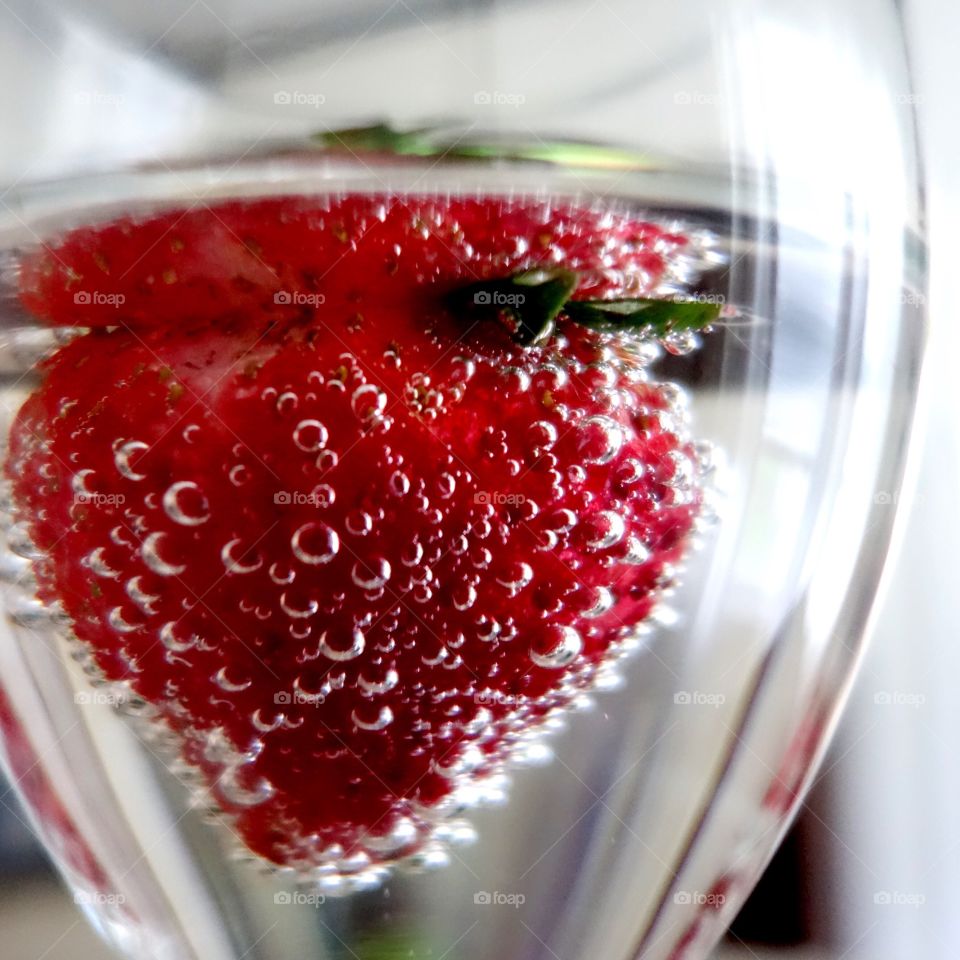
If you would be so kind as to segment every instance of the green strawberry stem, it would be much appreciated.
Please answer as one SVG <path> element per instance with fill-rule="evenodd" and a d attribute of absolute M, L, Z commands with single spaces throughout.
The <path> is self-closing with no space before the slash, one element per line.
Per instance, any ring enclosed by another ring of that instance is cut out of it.
<path fill-rule="evenodd" d="M 506 325 L 517 342 L 526 345 L 542 342 L 552 333 L 555 318 L 562 312 L 573 322 L 603 332 L 633 331 L 643 337 L 660 338 L 681 332 L 702 330 L 719 320 L 721 304 L 695 300 L 679 300 L 645 297 L 602 300 L 570 300 L 577 285 L 577 274 L 565 269 L 534 269 L 506 277 L 475 282 L 456 289 L 448 296 L 448 304 L 454 310 L 484 319 L 496 318 Z"/>
<path fill-rule="evenodd" d="M 659 338 L 678 332 L 702 330 L 718 320 L 721 310 L 720 304 L 696 300 L 680 300 L 649 298 L 622 298 L 624 299 L 569 301 L 564 307 L 564 311 L 570 320 L 581 325 L 607 332 L 629 329 Z"/>
<path fill-rule="evenodd" d="M 518 273 L 508 277 L 481 281 L 458 288 L 450 295 L 449 302 L 453 309 L 483 319 L 493 316 L 505 324 L 517 342 L 527 345 L 545 340 L 552 331 L 554 318 L 563 310 L 577 284 L 577 275 L 571 271 L 559 269 L 552 270 L 535 269 Z"/>

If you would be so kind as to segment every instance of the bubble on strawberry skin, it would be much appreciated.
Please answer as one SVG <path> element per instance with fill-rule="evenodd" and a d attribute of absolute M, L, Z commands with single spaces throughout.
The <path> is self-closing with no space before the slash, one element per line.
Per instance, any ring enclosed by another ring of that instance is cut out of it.
<path fill-rule="evenodd" d="M 610 417 L 602 415 L 593 415 L 583 420 L 578 429 L 579 435 L 579 443 L 578 448 L 587 463 L 601 465 L 609 463 L 619 452 L 624 442 L 624 433 L 619 423 Z"/>
<path fill-rule="evenodd" d="M 222 562 L 228 573 L 238 575 L 250 574 L 260 569 L 263 563 L 263 558 L 258 554 L 246 563 L 243 559 L 245 551 L 241 549 L 242 541 L 240 537 L 229 540 L 222 548 L 220 555 Z"/>
<path fill-rule="evenodd" d="M 547 628 L 544 633 L 531 648 L 529 654 L 532 661 L 536 666 L 547 669 L 558 669 L 566 667 L 574 661 L 582 650 L 582 639 L 578 631 L 571 626 L 554 625 Z"/>
<path fill-rule="evenodd" d="M 323 423 L 315 419 L 306 419 L 299 422 L 293 430 L 293 443 L 303 452 L 312 453 L 320 451 L 327 443 L 329 436 L 328 430 Z"/>
<path fill-rule="evenodd" d="M 166 649 L 175 652 L 184 652 L 195 649 L 200 642 L 200 637 L 195 634 L 191 634 L 184 638 L 179 637 L 177 633 L 179 625 L 173 621 L 169 621 L 161 626 L 158 637 Z"/>
<path fill-rule="evenodd" d="M 167 535 L 162 532 L 153 532 L 146 537 L 141 547 L 141 555 L 146 565 L 150 570 L 158 575 L 166 577 L 177 576 L 183 573 L 186 569 L 186 565 L 168 563 L 160 554 L 160 544 Z"/>
<path fill-rule="evenodd" d="M 201 490 L 197 484 L 191 481 L 179 481 L 172 484 L 164 493 L 162 501 L 163 507 L 170 519 L 181 525 L 190 527 L 202 525 L 210 519 L 209 506 Z"/>
<path fill-rule="evenodd" d="M 378 732 L 386 729 L 393 721 L 393 712 L 389 706 L 382 706 L 379 711 L 373 719 L 361 717 L 356 709 L 351 714 L 351 720 L 358 729 L 370 732 Z"/>
<path fill-rule="evenodd" d="M 354 628 L 346 639 L 349 641 L 342 646 L 331 645 L 327 632 L 322 633 L 318 646 L 320 653 L 329 659 L 338 662 L 353 660 L 362 654 L 366 645 L 366 639 L 364 634 L 360 629 Z"/>
<path fill-rule="evenodd" d="M 297 528 L 291 538 L 291 548 L 294 555 L 300 562 L 309 565 L 320 565 L 329 563 L 337 555 L 340 545 L 339 535 L 328 525 L 321 522 L 309 522 Z"/>
<path fill-rule="evenodd" d="M 142 441 L 132 440 L 118 445 L 114 452 L 114 461 L 117 471 L 125 478 L 132 481 L 140 481 L 146 479 L 146 474 L 137 472 L 131 464 L 131 459 L 136 456 L 142 456 L 150 447 Z"/>

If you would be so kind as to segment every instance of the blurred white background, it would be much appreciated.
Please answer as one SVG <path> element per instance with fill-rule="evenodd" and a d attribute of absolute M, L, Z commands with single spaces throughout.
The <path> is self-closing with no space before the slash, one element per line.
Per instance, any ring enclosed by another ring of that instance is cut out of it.
<path fill-rule="evenodd" d="M 793 861 L 805 896 L 803 945 L 773 947 L 732 941 L 723 951 L 737 957 L 837 960 L 951 960 L 960 953 L 960 916 L 955 905 L 960 894 L 960 769 L 954 737 L 960 733 L 960 706 L 954 690 L 960 671 L 960 648 L 955 635 L 960 619 L 955 553 L 960 541 L 957 494 L 960 471 L 960 378 L 953 366 L 960 350 L 953 298 L 954 278 L 960 258 L 960 152 L 954 48 L 960 33 L 960 9 L 948 0 L 918 0 L 904 5 L 912 40 L 928 185 L 927 196 L 932 257 L 929 305 L 934 320 L 921 429 L 914 465 L 915 498 L 902 517 L 900 549 L 876 615 L 874 639 L 842 726 L 804 812 L 800 860 Z M 76 55 L 90 93 L 134 85 L 144 102 L 161 95 L 169 109 L 160 114 L 122 108 L 91 137 L 88 115 L 62 90 L 63 111 L 55 124 L 38 124 L 40 99 L 53 95 L 42 77 L 42 49 L 49 42 L 41 16 L 27 19 L 22 9 L 0 0 L 0 69 L 6 74 L 5 97 L 14 98 L 0 155 L 0 178 L 6 181 L 51 174 L 72 154 L 118 158 L 158 150 L 192 137 L 215 136 L 218 122 L 190 80 L 172 81 L 143 60 L 90 55 L 96 40 L 76 21 L 75 47 L 58 48 L 62 56 Z M 10 870 L 0 878 L 0 925 L 3 960 L 95 960 L 105 954 L 69 899 L 26 847 L 17 820 L 9 814 L 0 838 Z M 175 29 L 186 35 L 212 21 L 196 3 Z M 764 905 L 797 893 L 779 875 L 768 883 Z M 13 799 L 0 787 L 0 802 L 6 807 Z M 65 12 L 82 5 L 63 2 Z"/>

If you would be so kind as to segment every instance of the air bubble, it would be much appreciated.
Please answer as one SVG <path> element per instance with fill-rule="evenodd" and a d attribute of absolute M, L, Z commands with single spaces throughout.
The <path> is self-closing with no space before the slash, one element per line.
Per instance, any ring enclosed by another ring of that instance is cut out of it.
<path fill-rule="evenodd" d="M 532 647 L 530 651 L 530 658 L 536 666 L 548 669 L 557 669 L 565 667 L 575 660 L 582 648 L 582 640 L 577 630 L 570 626 L 553 626 L 547 630 L 543 645 L 547 647 L 546 652 L 541 652 Z"/>
<path fill-rule="evenodd" d="M 209 505 L 197 484 L 190 481 L 181 481 L 173 484 L 165 491 L 163 498 L 163 506 L 166 513 L 174 522 L 186 526 L 199 526 L 209 519 Z"/>
<path fill-rule="evenodd" d="M 227 667 L 222 667 L 213 678 L 214 681 L 219 688 L 227 692 L 241 692 L 248 689 L 252 686 L 252 680 L 249 679 L 241 682 L 234 682 L 229 679 L 227 673 Z"/>
<path fill-rule="evenodd" d="M 468 584 L 458 586 L 453 593 L 453 604 L 456 609 L 462 611 L 470 609 L 476 601 L 477 597 L 477 591 L 473 585 Z"/>
<path fill-rule="evenodd" d="M 148 615 L 154 615 L 156 612 L 153 605 L 162 598 L 158 595 L 153 595 L 146 592 L 141 585 L 142 577 L 136 576 L 128 581 L 125 587 L 126 593 L 143 612 Z"/>
<path fill-rule="evenodd" d="M 363 589 L 373 590 L 384 586 L 391 576 L 391 565 L 384 557 L 378 557 L 368 561 L 359 561 L 354 564 L 351 574 L 352 582 Z"/>
<path fill-rule="evenodd" d="M 104 547 L 98 547 L 89 554 L 85 559 L 85 565 L 96 575 L 103 578 L 112 579 L 117 579 L 120 575 L 119 571 L 112 569 L 107 563 L 103 556 L 105 549 Z"/>
<path fill-rule="evenodd" d="M 369 731 L 380 731 L 386 729 L 393 720 L 393 713 L 389 706 L 382 706 L 376 719 L 372 721 L 367 721 L 358 717 L 356 710 L 351 712 L 351 719 L 358 729 Z"/>
<path fill-rule="evenodd" d="M 331 647 L 327 641 L 327 633 L 322 634 L 318 646 L 319 652 L 328 658 L 337 662 L 349 661 L 361 655 L 365 648 L 365 636 L 361 630 L 354 628 L 351 632 L 351 644 L 349 648 L 342 650 Z"/>
<path fill-rule="evenodd" d="M 345 523 L 347 530 L 352 534 L 358 536 L 364 536 L 370 533 L 374 524 L 372 518 L 368 513 L 358 510 L 353 510 L 347 517 Z"/>
<path fill-rule="evenodd" d="M 401 497 L 406 495 L 409 491 L 411 486 L 411 482 L 408 476 L 402 471 L 396 470 L 390 475 L 389 482 L 390 491 L 396 496 Z"/>
<path fill-rule="evenodd" d="M 676 356 L 681 356 L 689 354 L 697 349 L 700 344 L 700 339 L 694 331 L 686 330 L 680 330 L 667 333 L 660 341 L 669 353 Z"/>
<path fill-rule="evenodd" d="M 217 787 L 222 794 L 232 805 L 244 807 L 251 807 L 259 805 L 270 799 L 276 790 L 266 779 L 260 778 L 254 787 L 248 788 L 241 786 L 238 780 L 238 774 L 242 768 L 234 767 L 228 767 L 217 777 Z"/>
<path fill-rule="evenodd" d="M 297 394 L 291 391 L 286 391 L 278 396 L 276 403 L 276 409 L 280 414 L 290 412 L 298 407 L 299 401 Z"/>
<path fill-rule="evenodd" d="M 86 496 L 92 496 L 94 491 L 90 490 L 86 485 L 86 478 L 96 472 L 92 469 L 83 469 L 74 474 L 71 480 L 71 487 L 74 494 L 79 497 Z"/>
<path fill-rule="evenodd" d="M 336 555 L 340 544 L 338 534 L 326 524 L 312 522 L 303 525 L 296 530 L 291 539 L 291 548 L 298 560 L 309 565 L 317 565 L 329 563 Z"/>
<path fill-rule="evenodd" d="M 524 562 L 516 562 L 502 576 L 497 578 L 497 583 L 507 588 L 512 596 L 514 596 L 531 583 L 534 575 L 532 567 L 528 564 Z"/>
<path fill-rule="evenodd" d="M 580 438 L 579 449 L 587 462 L 602 465 L 610 462 L 620 450 L 624 441 L 623 430 L 616 421 L 603 415 L 595 415 L 585 419 L 579 427 Z"/>
<path fill-rule="evenodd" d="M 356 389 L 351 398 L 351 407 L 355 415 L 364 422 L 368 422 L 382 413 L 386 406 L 387 396 L 376 385 L 367 384 Z"/>
<path fill-rule="evenodd" d="M 254 572 L 262 566 L 263 560 L 259 553 L 253 562 L 244 564 L 236 555 L 236 547 L 242 543 L 241 538 L 234 538 L 226 543 L 221 550 L 221 560 L 229 573 L 241 575 Z"/>
<path fill-rule="evenodd" d="M 169 621 L 162 626 L 159 631 L 159 637 L 165 648 L 170 651 L 177 652 L 184 652 L 196 648 L 200 641 L 200 637 L 194 634 L 185 640 L 179 639 L 176 634 L 177 623 L 174 621 Z"/>
<path fill-rule="evenodd" d="M 136 473 L 130 463 L 131 457 L 149 450 L 149 446 L 145 443 L 136 440 L 124 443 L 116 448 L 114 455 L 114 463 L 119 473 L 127 479 L 134 481 L 139 481 L 146 478 L 146 474 Z"/>
<path fill-rule="evenodd" d="M 623 538 L 625 531 L 624 521 L 618 514 L 612 511 L 601 511 L 586 519 L 581 528 L 587 547 L 592 550 L 601 550 L 606 549 L 616 544 Z"/>
<path fill-rule="evenodd" d="M 361 673 L 357 681 L 358 685 L 365 694 L 370 695 L 378 695 L 386 693 L 393 689 L 399 681 L 399 676 L 395 670 L 390 669 L 386 673 L 382 681 L 369 681 Z"/>
<path fill-rule="evenodd" d="M 250 478 L 250 472 L 246 465 L 242 464 L 237 464 L 230 469 L 228 476 L 230 482 L 237 487 L 243 486 Z"/>
<path fill-rule="evenodd" d="M 107 618 L 108 623 L 111 628 L 120 633 L 128 633 L 133 632 L 139 629 L 139 625 L 128 622 L 125 618 L 123 608 L 118 605 L 109 611 Z"/>
<path fill-rule="evenodd" d="M 326 445 L 328 438 L 327 428 L 319 421 L 315 419 L 306 419 L 299 422 L 293 432 L 293 441 L 300 450 L 310 453 L 319 451 Z"/>
<path fill-rule="evenodd" d="M 145 564 L 153 572 L 162 576 L 176 576 L 186 571 L 186 565 L 177 565 L 166 562 L 159 554 L 159 547 L 161 540 L 167 535 L 162 532 L 155 532 L 148 535 L 141 546 L 141 554 Z"/>
<path fill-rule="evenodd" d="M 640 539 L 634 536 L 629 536 L 627 543 L 627 550 L 622 562 L 633 565 L 637 565 L 645 563 L 650 557 L 650 551 Z"/>
<path fill-rule="evenodd" d="M 296 575 L 293 568 L 284 566 L 273 562 L 270 567 L 268 572 L 270 577 L 273 582 L 279 585 L 290 585 L 294 580 Z"/>
<path fill-rule="evenodd" d="M 287 592 L 283 592 L 280 598 L 280 606 L 283 612 L 289 617 L 296 619 L 305 619 L 313 616 L 319 611 L 319 603 L 315 600 L 309 599 L 305 606 L 295 606 L 290 603 Z"/>

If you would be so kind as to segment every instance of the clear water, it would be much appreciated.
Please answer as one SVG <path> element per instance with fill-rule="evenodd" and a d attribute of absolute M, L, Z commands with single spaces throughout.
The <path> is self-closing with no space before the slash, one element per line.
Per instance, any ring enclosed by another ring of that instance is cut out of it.
<path fill-rule="evenodd" d="M 639 651 L 618 666 L 618 679 L 583 702 L 550 737 L 551 761 L 539 746 L 511 771 L 501 802 L 468 810 L 442 831 L 446 857 L 423 856 L 373 889 L 342 896 L 243 858 L 217 813 L 197 805 L 186 770 L 168 768 L 157 745 L 117 709 L 107 689 L 91 687 L 72 653 L 67 626 L 53 621 L 23 587 L 25 546 L 13 542 L 3 557 L 9 623 L 0 643 L 6 762 L 44 838 L 94 923 L 130 956 L 163 960 L 286 960 L 294 958 L 571 960 L 697 957 L 717 937 L 760 872 L 792 812 L 851 675 L 891 532 L 924 335 L 919 249 L 914 240 L 847 221 L 843 229 L 813 230 L 798 216 L 747 217 L 738 211 L 767 207 L 738 195 L 739 186 L 692 176 L 622 182 L 610 197 L 696 237 L 699 251 L 673 279 L 676 291 L 720 298 L 739 310 L 695 351 L 657 360 L 657 379 L 678 383 L 689 406 L 695 436 L 712 444 L 716 458 L 712 496 L 717 516 Z M 0 353 L 2 435 L 36 381 L 31 365 L 54 345 L 51 333 L 32 328 L 8 292 Z M 84 221 L 90 214 L 57 196 L 24 213 L 39 233 Z M 291 190 L 292 172 L 271 167 L 264 179 L 220 183 L 223 194 Z M 103 200 L 127 210 L 144 185 L 137 181 Z M 8 284 L 24 232 L 9 233 Z M 438 181 L 439 189 L 464 189 L 463 172 Z M 150 187 L 157 198 L 172 191 L 160 177 Z M 572 178 L 556 185 L 555 193 L 577 192 Z"/>

